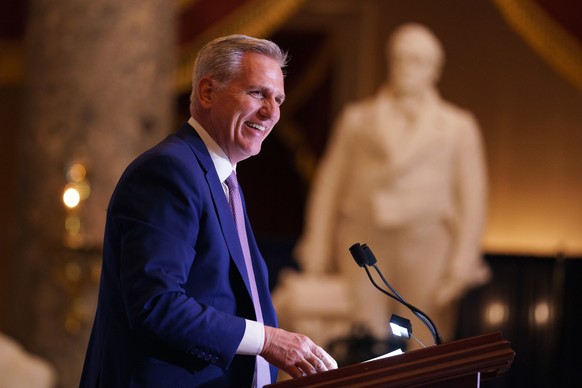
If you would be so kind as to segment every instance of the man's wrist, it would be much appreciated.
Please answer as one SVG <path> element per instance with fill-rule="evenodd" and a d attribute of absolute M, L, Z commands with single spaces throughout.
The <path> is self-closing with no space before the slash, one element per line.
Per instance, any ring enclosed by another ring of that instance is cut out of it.
<path fill-rule="evenodd" d="M 265 338 L 265 329 L 262 323 L 246 319 L 245 322 L 246 323 L 245 330 L 243 337 L 235 354 L 252 355 L 259 355 L 263 349 Z"/>

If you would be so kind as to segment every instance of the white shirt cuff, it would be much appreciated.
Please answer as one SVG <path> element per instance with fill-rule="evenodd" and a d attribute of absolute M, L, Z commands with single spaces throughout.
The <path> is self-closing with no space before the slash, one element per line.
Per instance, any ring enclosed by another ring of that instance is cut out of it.
<path fill-rule="evenodd" d="M 242 339 L 236 352 L 236 354 L 247 355 L 259 355 L 263 348 L 265 336 L 264 329 L 264 325 L 258 322 L 249 320 L 245 320 L 246 322 L 245 331 Z"/>

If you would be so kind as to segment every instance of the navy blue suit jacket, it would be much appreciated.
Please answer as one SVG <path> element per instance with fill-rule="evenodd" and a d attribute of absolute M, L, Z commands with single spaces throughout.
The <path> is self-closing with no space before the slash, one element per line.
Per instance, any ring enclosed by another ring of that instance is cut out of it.
<path fill-rule="evenodd" d="M 250 386 L 254 370 L 254 356 L 234 355 L 244 333 L 245 318 L 254 320 L 255 316 L 242 251 L 229 205 L 207 148 L 193 128 L 186 123 L 180 130 L 140 156 L 128 166 L 114 191 L 108 208 L 98 306 L 84 365 L 81 387 L 138 387 Z M 267 269 L 257 246 L 247 217 L 246 223 L 265 325 L 276 326 L 276 318 L 268 288 Z M 277 370 L 271 366 L 272 377 L 275 382 Z"/>

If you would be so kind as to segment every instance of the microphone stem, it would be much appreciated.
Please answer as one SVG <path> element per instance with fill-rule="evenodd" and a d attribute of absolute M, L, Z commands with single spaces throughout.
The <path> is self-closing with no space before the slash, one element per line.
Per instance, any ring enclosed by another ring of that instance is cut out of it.
<path fill-rule="evenodd" d="M 391 286 L 375 263 L 373 266 L 385 285 L 398 297 L 398 299 L 406 305 L 408 302 Z M 413 314 L 427 326 L 431 332 L 432 335 L 435 336 L 432 325 L 433 326 L 435 331 L 437 327 L 430 323 L 428 317 L 424 313 L 415 311 L 416 310 L 421 311 L 415 308 L 412 310 Z"/>
<path fill-rule="evenodd" d="M 435 324 L 426 314 L 414 306 L 404 300 L 389 284 L 379 270 L 376 265 L 373 265 L 376 271 L 377 271 L 388 288 L 394 292 L 393 294 L 385 290 L 379 286 L 377 284 L 373 278 L 367 266 L 363 266 L 369 278 L 372 283 L 378 290 L 409 308 L 414 315 L 425 324 L 431 333 L 435 341 L 435 345 L 439 345 L 443 343 L 442 339 L 439 334 Z"/>

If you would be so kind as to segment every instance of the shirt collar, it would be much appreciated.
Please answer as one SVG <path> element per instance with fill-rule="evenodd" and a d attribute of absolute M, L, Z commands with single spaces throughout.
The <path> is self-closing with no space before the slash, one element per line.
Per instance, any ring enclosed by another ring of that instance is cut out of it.
<path fill-rule="evenodd" d="M 236 164 L 232 165 L 226 154 L 222 149 L 206 131 L 199 122 L 192 117 L 187 122 L 194 128 L 201 138 L 208 150 L 220 180 L 223 183 L 233 171 L 236 171 Z"/>

